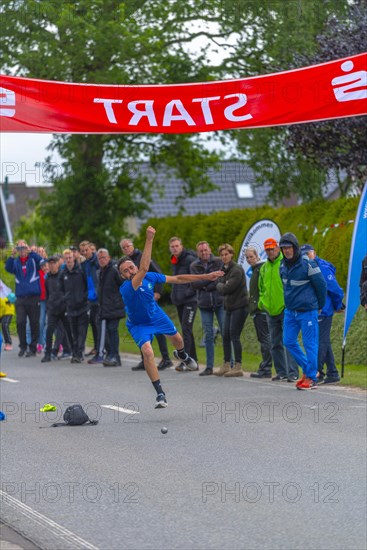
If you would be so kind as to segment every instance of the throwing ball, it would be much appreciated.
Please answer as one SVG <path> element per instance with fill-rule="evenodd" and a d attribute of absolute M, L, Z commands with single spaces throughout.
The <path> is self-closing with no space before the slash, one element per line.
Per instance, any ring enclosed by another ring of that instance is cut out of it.
<path fill-rule="evenodd" d="M 161 431 L 162 434 L 166 434 L 168 432 L 168 428 L 167 427 L 163 427 L 162 426 Z"/>

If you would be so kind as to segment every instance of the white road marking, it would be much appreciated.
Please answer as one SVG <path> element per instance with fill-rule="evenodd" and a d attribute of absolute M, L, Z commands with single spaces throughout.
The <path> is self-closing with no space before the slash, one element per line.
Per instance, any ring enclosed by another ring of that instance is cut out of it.
<path fill-rule="evenodd" d="M 0 378 L 1 382 L 2 381 L 13 383 L 16 383 L 20 382 L 18 380 L 7 377 L 4 377 Z"/>
<path fill-rule="evenodd" d="M 52 532 L 52 534 L 62 539 L 67 543 L 72 544 L 72 548 L 83 550 L 98 550 L 98 548 L 69 530 L 26 505 L 0 489 L 0 500 L 8 505 L 29 519 Z"/>
<path fill-rule="evenodd" d="M 113 405 L 102 405 L 103 408 L 105 408 L 121 412 L 128 414 L 138 414 L 141 412 L 128 409 L 122 408 L 124 407 L 120 407 Z"/>

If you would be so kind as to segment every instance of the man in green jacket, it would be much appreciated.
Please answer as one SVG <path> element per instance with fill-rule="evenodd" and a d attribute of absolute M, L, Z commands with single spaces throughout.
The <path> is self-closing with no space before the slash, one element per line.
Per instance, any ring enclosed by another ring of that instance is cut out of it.
<path fill-rule="evenodd" d="M 272 378 L 272 365 L 271 344 L 266 312 L 258 308 L 259 296 L 259 280 L 261 267 L 265 263 L 260 258 L 255 247 L 250 247 L 246 249 L 245 257 L 248 263 L 251 267 L 251 274 L 249 286 L 249 312 L 254 324 L 258 341 L 261 347 L 262 360 L 260 363 L 258 371 L 251 373 L 250 377 L 257 378 Z"/>
<path fill-rule="evenodd" d="M 266 312 L 270 335 L 271 343 L 271 352 L 276 372 L 276 376 L 271 379 L 274 381 L 283 381 L 287 380 L 291 382 L 298 380 L 298 366 L 291 355 L 283 345 L 283 331 L 284 309 L 285 307 L 283 285 L 279 274 L 280 264 L 283 257 L 280 251 L 278 242 L 274 238 L 269 238 L 264 243 L 264 249 L 267 256 L 267 260 L 260 269 L 259 284 L 259 297 L 258 308 Z"/>

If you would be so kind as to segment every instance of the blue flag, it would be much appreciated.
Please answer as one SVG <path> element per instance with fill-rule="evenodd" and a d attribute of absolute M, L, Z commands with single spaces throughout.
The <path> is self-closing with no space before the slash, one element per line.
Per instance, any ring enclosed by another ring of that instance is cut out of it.
<path fill-rule="evenodd" d="M 360 289 L 359 284 L 362 265 L 362 261 L 366 255 L 367 251 L 367 182 L 363 189 L 355 221 L 350 253 L 347 286 L 347 297 L 345 315 L 343 342 L 343 347 L 345 346 L 347 333 L 356 312 L 360 304 Z"/>

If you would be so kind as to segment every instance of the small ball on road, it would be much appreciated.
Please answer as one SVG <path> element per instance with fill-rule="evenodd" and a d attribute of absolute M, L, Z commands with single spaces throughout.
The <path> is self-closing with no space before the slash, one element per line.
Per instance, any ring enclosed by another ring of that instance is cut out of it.
<path fill-rule="evenodd" d="M 166 434 L 168 432 L 168 428 L 167 427 L 163 427 L 162 426 L 161 431 L 162 434 Z"/>

